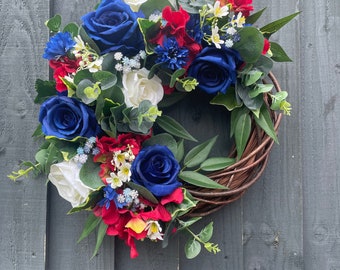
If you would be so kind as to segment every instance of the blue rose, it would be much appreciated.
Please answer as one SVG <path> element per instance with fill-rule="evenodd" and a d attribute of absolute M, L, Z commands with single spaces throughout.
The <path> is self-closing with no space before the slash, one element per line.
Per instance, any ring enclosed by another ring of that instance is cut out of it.
<path fill-rule="evenodd" d="M 238 52 L 232 49 L 226 48 L 218 49 L 214 47 L 206 47 L 199 53 L 191 64 L 188 70 L 188 75 L 197 79 L 200 89 L 210 94 L 214 94 L 218 92 L 225 93 L 230 86 L 236 82 L 237 74 L 237 67 L 241 62 L 241 58 Z"/>
<path fill-rule="evenodd" d="M 170 194 L 177 188 L 181 185 L 177 177 L 180 170 L 180 167 L 172 152 L 170 151 L 168 147 L 159 145 L 154 145 L 142 149 L 139 153 L 136 158 L 133 162 L 131 168 L 131 177 L 132 181 L 146 188 L 153 194 L 158 197 L 166 196 L 166 195 Z"/>
<path fill-rule="evenodd" d="M 144 49 L 144 41 L 137 22 L 138 14 L 132 11 L 129 5 L 127 5 L 123 0 L 103 0 L 96 11 L 88 13 L 82 17 L 83 22 L 83 26 L 87 33 L 96 43 L 103 54 L 114 51 L 122 52 L 125 56 L 131 56 L 136 55 L 139 51 Z"/>
<path fill-rule="evenodd" d="M 68 50 L 69 50 L 74 47 L 76 43 L 72 38 L 71 34 L 68 32 L 60 32 L 50 38 L 49 42 L 47 42 L 45 50 L 43 56 L 43 58 L 50 60 L 54 59 L 58 59 L 58 58 L 67 54 Z"/>
<path fill-rule="evenodd" d="M 45 135 L 50 136 L 67 139 L 72 139 L 78 136 L 90 138 L 89 137 L 98 135 L 101 131 L 96 119 L 94 112 L 87 106 L 76 99 L 63 96 L 54 96 L 45 101 L 40 108 L 39 120 L 42 125 L 42 130 Z"/>

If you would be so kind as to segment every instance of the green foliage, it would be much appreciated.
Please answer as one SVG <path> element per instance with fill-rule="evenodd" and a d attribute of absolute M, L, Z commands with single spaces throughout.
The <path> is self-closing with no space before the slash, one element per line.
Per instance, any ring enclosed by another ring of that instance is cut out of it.
<path fill-rule="evenodd" d="M 79 31 L 79 26 L 75 23 L 70 23 L 68 24 L 64 27 L 63 32 L 68 32 L 73 36 L 71 37 L 76 37 L 78 35 Z"/>
<path fill-rule="evenodd" d="M 214 137 L 198 145 L 190 150 L 185 157 L 183 162 L 185 167 L 190 168 L 197 166 L 203 162 L 204 161 L 205 161 L 212 149 L 217 139 L 217 136 Z"/>
<path fill-rule="evenodd" d="M 249 26 L 250 27 L 245 27 L 240 29 L 238 33 L 239 33 L 240 37 L 240 41 L 235 43 L 233 47 L 235 49 L 239 52 L 243 60 L 248 63 L 255 63 L 260 57 L 262 53 L 264 43 L 264 39 L 262 34 L 261 33 L 257 28 Z"/>
<path fill-rule="evenodd" d="M 81 181 L 87 186 L 94 189 L 97 189 L 105 185 L 99 176 L 100 168 L 97 164 L 93 162 L 92 158 L 89 158 L 86 162 L 81 168 L 79 176 Z"/>
<path fill-rule="evenodd" d="M 100 189 L 91 192 L 84 203 L 78 206 L 71 209 L 68 213 L 69 214 L 71 214 L 82 211 L 83 210 L 90 210 L 94 208 L 97 204 L 103 197 L 103 193 L 102 188 L 98 188 Z"/>
<path fill-rule="evenodd" d="M 266 9 L 267 8 L 264 8 L 260 10 L 255 13 L 252 14 L 246 18 L 246 23 L 248 24 L 252 24 L 256 23 L 257 20 L 261 17 L 263 13 Z"/>
<path fill-rule="evenodd" d="M 146 199 L 151 202 L 155 204 L 157 204 L 159 203 L 156 197 L 146 188 L 133 182 L 128 182 L 127 185 L 133 189 L 138 191 L 139 194 Z"/>
<path fill-rule="evenodd" d="M 296 12 L 296 13 L 290 15 L 272 22 L 261 28 L 260 29 L 260 30 L 266 38 L 268 38 L 288 23 L 297 16 L 300 12 Z"/>
<path fill-rule="evenodd" d="M 236 88 L 232 87 L 228 89 L 228 91 L 224 94 L 219 92 L 210 102 L 210 104 L 217 105 L 221 105 L 228 109 L 230 111 L 242 106 L 243 104 L 244 103 L 240 102 L 239 101 L 236 97 L 235 89 Z"/>
<path fill-rule="evenodd" d="M 188 140 L 193 141 L 197 141 L 194 137 L 190 135 L 190 134 L 182 125 L 172 118 L 168 116 L 163 115 L 159 117 L 158 117 L 156 121 L 157 124 L 165 131 L 169 133 L 174 136 Z"/>
<path fill-rule="evenodd" d="M 270 42 L 270 49 L 273 55 L 272 55 L 271 59 L 272 59 L 277 62 L 292 62 L 292 61 L 281 46 L 277 43 L 273 42 Z"/>
<path fill-rule="evenodd" d="M 108 227 L 103 221 L 101 221 L 98 228 L 97 237 L 96 245 L 92 256 L 91 259 L 97 254 L 99 249 L 106 234 L 106 231 Z"/>
<path fill-rule="evenodd" d="M 101 218 L 97 217 L 91 212 L 88 217 L 83 230 L 80 237 L 77 242 L 79 243 L 81 241 L 85 238 L 89 236 L 100 223 L 101 222 Z"/>
<path fill-rule="evenodd" d="M 222 157 L 215 157 L 207 159 L 200 165 L 200 169 L 204 171 L 215 171 L 224 169 L 231 165 L 235 163 L 236 160 L 234 158 Z"/>
<path fill-rule="evenodd" d="M 55 33 L 59 32 L 61 24 L 61 16 L 58 14 L 56 14 L 56 15 L 45 22 L 45 24 L 48 28 L 51 31 L 49 32 Z"/>
<path fill-rule="evenodd" d="M 206 176 L 197 172 L 193 171 L 183 171 L 179 173 L 179 178 L 184 181 L 195 186 L 206 188 L 215 189 L 228 189 L 228 188 L 224 186 L 219 184 L 213 180 Z"/>
<path fill-rule="evenodd" d="M 148 41 L 157 34 L 161 24 L 160 22 L 154 22 L 147 19 L 139 18 L 137 19 L 139 26 L 144 38 L 145 48 L 145 49 L 148 54 L 152 54 L 154 49 L 155 45 L 149 43 Z"/>
<path fill-rule="evenodd" d="M 218 252 L 220 252 L 218 245 L 211 242 L 209 242 L 212 236 L 213 232 L 213 222 L 211 222 L 204 228 L 203 228 L 199 234 L 196 234 L 187 228 L 186 229 L 190 234 L 191 235 L 186 243 L 185 248 L 185 252 L 186 256 L 188 259 L 192 259 L 199 255 L 201 251 L 202 247 L 201 245 L 209 252 L 216 254 Z"/>
<path fill-rule="evenodd" d="M 100 50 L 96 43 L 92 40 L 86 32 L 84 28 L 81 26 L 79 29 L 79 34 L 82 39 L 83 40 L 85 44 L 88 44 L 99 56 L 100 54 Z"/>
<path fill-rule="evenodd" d="M 175 141 L 174 137 L 167 133 L 162 133 L 153 136 L 147 140 L 143 143 L 143 147 L 154 145 L 163 145 L 168 147 L 174 155 L 175 156 L 177 155 L 178 147 L 176 140 Z"/>
<path fill-rule="evenodd" d="M 54 96 L 57 94 L 54 81 L 46 81 L 39 79 L 37 79 L 35 83 L 35 88 L 37 92 L 37 95 L 34 101 L 37 104 L 41 104 L 47 99 L 52 96 Z"/>
<path fill-rule="evenodd" d="M 278 143 L 278 139 L 274 128 L 274 125 L 270 116 L 270 114 L 267 107 L 264 104 L 261 108 L 259 117 L 256 117 L 254 118 L 257 125 L 261 127 L 266 133 L 269 136 L 277 143 Z"/>

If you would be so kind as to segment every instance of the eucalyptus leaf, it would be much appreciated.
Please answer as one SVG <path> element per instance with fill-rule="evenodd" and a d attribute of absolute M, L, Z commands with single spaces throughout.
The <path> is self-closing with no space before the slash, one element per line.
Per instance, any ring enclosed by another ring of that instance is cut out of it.
<path fill-rule="evenodd" d="M 190 239 L 186 242 L 185 247 L 185 254 L 188 259 L 192 259 L 198 256 L 201 251 L 201 244 L 197 241 L 193 238 L 195 237 L 190 237 Z"/>
<path fill-rule="evenodd" d="M 261 56 L 264 44 L 264 38 L 262 34 L 257 28 L 249 26 L 242 28 L 237 32 L 240 36 L 240 41 L 235 43 L 233 47 L 235 49 L 239 52 L 243 60 L 248 63 L 255 63 L 259 58 Z"/>
<path fill-rule="evenodd" d="M 202 163 L 208 156 L 217 139 L 218 135 L 198 145 L 192 149 L 188 152 L 184 159 L 184 166 L 190 168 L 194 167 Z"/>
<path fill-rule="evenodd" d="M 59 32 L 61 24 L 61 16 L 58 14 L 56 14 L 56 15 L 45 22 L 45 24 L 51 32 L 55 33 Z"/>
<path fill-rule="evenodd" d="M 273 87 L 273 85 L 271 84 L 256 84 L 256 86 L 252 89 L 249 92 L 249 96 L 250 98 L 254 98 L 263 93 L 266 93 L 271 91 Z"/>
<path fill-rule="evenodd" d="M 257 69 L 258 70 L 263 72 L 265 74 L 263 75 L 268 75 L 271 70 L 273 67 L 273 60 L 270 58 L 264 55 L 261 55 L 257 61 L 257 62 L 253 64 L 253 68 Z"/>
<path fill-rule="evenodd" d="M 201 169 L 204 171 L 212 171 L 221 170 L 235 163 L 236 160 L 234 158 L 222 157 L 214 157 L 206 160 L 200 165 L 200 169 Z"/>
<path fill-rule="evenodd" d="M 218 183 L 206 176 L 194 171 L 183 171 L 179 173 L 179 178 L 186 182 L 195 186 L 213 189 L 228 189 L 228 188 Z"/>
<path fill-rule="evenodd" d="M 198 236 L 204 243 L 208 242 L 211 238 L 213 234 L 213 222 L 210 222 L 206 227 L 202 229 L 200 233 L 199 232 Z"/>
<path fill-rule="evenodd" d="M 78 243 L 88 236 L 99 224 L 101 222 L 101 218 L 100 218 L 96 216 L 91 212 L 88 217 L 86 221 L 85 225 L 80 237 L 77 242 Z"/>
<path fill-rule="evenodd" d="M 182 68 L 183 69 L 179 69 L 174 72 L 171 76 L 171 78 L 170 82 L 169 87 L 173 88 L 174 87 L 177 80 L 177 79 L 185 74 L 186 70 Z"/>
<path fill-rule="evenodd" d="M 106 90 L 112 88 L 117 82 L 117 76 L 114 74 L 108 71 L 98 71 L 94 73 L 93 72 L 93 77 L 96 81 L 100 81 L 101 82 L 101 86 L 100 84 L 102 90 Z"/>
<path fill-rule="evenodd" d="M 255 69 L 248 71 L 244 77 L 243 75 L 243 79 L 245 86 L 249 86 L 256 83 L 259 79 L 260 80 L 263 75 L 263 73 L 262 72 Z"/>
<path fill-rule="evenodd" d="M 92 158 L 89 158 L 83 166 L 81 167 L 79 175 L 80 179 L 83 183 L 85 185 L 93 189 L 97 189 L 103 186 L 104 186 L 104 184 L 102 180 L 99 176 L 100 167 L 99 165 L 93 162 Z"/>
<path fill-rule="evenodd" d="M 158 117 L 157 116 L 156 122 L 163 130 L 177 137 L 185 139 L 196 142 L 197 140 L 187 131 L 185 129 L 182 125 L 172 118 L 168 116 L 163 115 Z"/>
<path fill-rule="evenodd" d="M 72 37 L 76 37 L 78 35 L 79 31 L 79 26 L 75 23 L 70 23 L 68 24 L 64 27 L 63 32 L 68 32 L 70 33 Z"/>
<path fill-rule="evenodd" d="M 253 98 L 252 98 L 248 95 L 252 88 L 251 87 L 247 87 L 241 84 L 237 84 L 235 89 L 237 94 L 243 102 L 246 107 L 250 110 L 255 110 L 260 109 L 263 103 L 263 97 L 261 96 L 257 96 Z"/>
<path fill-rule="evenodd" d="M 259 118 L 254 118 L 257 125 L 259 125 L 266 133 L 269 136 L 277 143 L 278 143 L 278 139 L 275 131 L 273 122 L 270 116 L 270 114 L 267 107 L 263 105 L 260 111 L 260 114 Z"/>

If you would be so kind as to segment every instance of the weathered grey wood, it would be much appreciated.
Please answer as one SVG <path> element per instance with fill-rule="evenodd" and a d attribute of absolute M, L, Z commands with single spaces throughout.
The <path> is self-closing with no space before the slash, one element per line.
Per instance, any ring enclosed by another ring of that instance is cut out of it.
<path fill-rule="evenodd" d="M 340 137 L 340 124 L 339 120 L 340 110 L 340 53 L 339 49 L 340 39 L 339 25 L 340 21 L 340 1 L 326 1 L 318 8 L 312 8 L 318 5 L 317 0 L 310 3 L 302 3 L 301 8 L 306 11 L 302 14 L 301 34 L 301 60 L 302 58 L 301 87 L 304 91 L 301 109 L 302 118 L 300 122 L 303 138 L 301 142 L 302 164 L 302 174 L 304 182 L 304 245 L 305 265 L 306 269 L 340 269 L 340 210 L 339 197 L 340 191 L 339 187 L 340 175 L 339 157 L 340 149 L 339 141 Z"/>
<path fill-rule="evenodd" d="M 15 1 L 5 0 L 0 2 L 0 85 L 0 102 L 1 106 L 0 133 L 0 168 L 1 174 L 0 203 L 1 207 L 0 214 L 0 241 L 1 245 L 0 252 L 0 269 L 45 269 L 44 264 L 45 256 L 44 252 L 46 213 L 46 190 L 42 179 L 27 179 L 14 183 L 10 182 L 6 177 L 21 160 L 31 160 L 34 156 L 33 151 L 37 146 L 30 137 L 37 125 L 36 120 L 38 106 L 33 105 L 35 77 L 48 78 L 48 67 L 41 55 L 47 35 L 43 25 L 48 13 L 48 2 L 39 0 L 25 1 Z"/>
<path fill-rule="evenodd" d="M 287 63 L 276 65 L 274 71 L 283 90 L 288 90 L 290 94 L 289 99 L 293 106 L 292 116 L 284 118 L 279 130 L 279 137 L 280 145 L 275 145 L 270 157 L 270 161 L 264 175 L 249 191 L 244 197 L 243 201 L 244 269 L 303 269 L 303 227 L 302 181 L 301 154 L 300 149 L 302 134 L 299 127 L 299 118 L 302 100 L 300 98 L 307 89 L 300 89 L 299 65 L 300 50 L 304 50 L 300 45 L 300 27 L 301 17 L 298 17 L 280 31 L 272 36 L 271 40 L 279 42 L 294 61 L 293 63 Z M 291 1 L 260 1 L 256 3 L 256 8 L 269 7 L 258 23 L 261 27 L 266 23 L 291 14 L 300 10 L 300 7 Z"/>
<path fill-rule="evenodd" d="M 141 256 L 134 260 L 129 260 L 129 250 L 120 240 L 106 239 L 97 256 L 90 261 L 95 241 L 95 235 L 76 244 L 86 217 L 86 213 L 65 215 L 71 206 L 59 197 L 54 187 L 49 187 L 47 200 L 44 179 L 28 179 L 14 184 L 4 178 L 20 159 L 32 159 L 38 145 L 32 141 L 31 135 L 37 123 L 37 106 L 33 105 L 34 93 L 34 82 L 36 78 L 48 78 L 47 62 L 40 57 L 49 34 L 42 23 L 52 14 L 61 13 L 65 22 L 78 21 L 82 14 L 91 10 L 97 0 L 14 1 L 0 0 L 0 20 L 2 27 L 0 31 L 0 86 L 0 103 L 3 107 L 3 114 L 0 120 L 0 168 L 3 178 L 0 191 L 1 212 L 0 217 L 0 269 L 29 269 L 69 270 L 86 269 L 196 269 L 307 269 L 340 269 L 340 227 L 339 180 L 340 126 L 339 117 L 340 53 L 338 47 L 340 43 L 340 2 L 336 0 L 316 1 L 272 1 L 268 0 L 254 1 L 256 8 L 268 7 L 263 18 L 259 23 L 279 18 L 299 10 L 304 12 L 271 39 L 280 42 L 295 62 L 275 66 L 275 73 L 283 89 L 288 89 L 293 107 L 292 116 L 284 118 L 279 133 L 280 145 L 275 145 L 265 174 L 240 200 L 201 221 L 194 229 L 198 230 L 213 220 L 215 232 L 212 240 L 220 245 L 222 252 L 214 256 L 203 252 L 196 260 L 186 260 L 183 254 L 184 236 L 174 240 L 167 249 L 161 249 L 160 245 L 146 242 L 137 244 Z M 185 106 L 173 113 L 200 139 L 209 138 L 223 129 L 223 118 L 211 118 L 203 107 L 198 105 L 189 107 Z M 46 266 L 44 244 L 47 219 Z M 219 146 L 227 137 L 227 131 L 220 138 Z M 219 153 L 223 147 L 217 147 L 214 152 Z"/>

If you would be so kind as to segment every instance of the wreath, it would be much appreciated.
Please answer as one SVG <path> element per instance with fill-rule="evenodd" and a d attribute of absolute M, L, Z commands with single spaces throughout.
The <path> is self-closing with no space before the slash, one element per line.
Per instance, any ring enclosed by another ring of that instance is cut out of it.
<path fill-rule="evenodd" d="M 46 81 L 37 79 L 35 103 L 40 104 L 39 124 L 33 136 L 42 138 L 42 143 L 35 156 L 35 162 L 22 161 L 20 169 L 8 175 L 13 181 L 30 173 L 45 174 L 63 198 L 71 203 L 72 207 L 69 213 L 88 210 L 88 219 L 79 240 L 98 230 L 94 254 L 96 254 L 105 235 L 120 237 L 129 246 L 131 259 L 138 256 L 135 240 L 161 241 L 165 247 L 171 237 L 182 230 L 190 233 L 185 247 L 186 257 L 193 258 L 198 255 L 202 245 L 207 251 L 215 253 L 220 251 L 218 244 L 210 242 L 213 231 L 212 221 L 197 234 L 189 227 L 204 216 L 239 198 L 260 176 L 266 165 L 271 147 L 277 140 L 277 131 L 282 114 L 290 114 L 290 104 L 286 100 L 287 92 L 281 90 L 271 71 L 274 62 L 291 61 L 279 44 L 269 41 L 270 36 L 295 17 L 296 13 L 259 28 L 254 25 L 265 9 L 252 14 L 253 8 L 251 0 L 225 0 L 221 1 L 181 0 L 175 3 L 164 0 L 103 0 L 94 10 L 82 17 L 82 26 L 72 22 L 62 28 L 61 16 L 57 15 L 45 22 L 51 34 L 43 55 L 53 71 L 53 79 Z M 169 108 L 184 99 L 189 99 L 199 93 L 204 93 L 210 98 L 210 104 L 222 106 L 230 113 L 230 132 L 235 142 L 230 154 L 222 157 L 211 157 L 210 153 L 216 141 L 216 136 L 200 143 L 175 119 L 164 113 Z M 187 152 L 185 146 L 187 141 L 197 142 L 195 146 Z"/>

